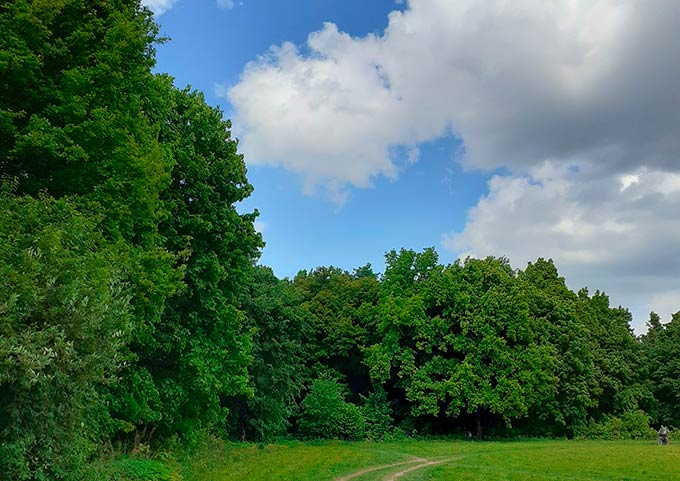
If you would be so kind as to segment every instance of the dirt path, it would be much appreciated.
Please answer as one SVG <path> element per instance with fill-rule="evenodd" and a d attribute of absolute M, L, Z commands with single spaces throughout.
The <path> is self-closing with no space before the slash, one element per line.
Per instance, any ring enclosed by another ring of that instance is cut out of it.
<path fill-rule="evenodd" d="M 371 472 L 382 470 L 405 465 L 410 464 L 420 463 L 427 462 L 427 459 L 417 457 L 411 460 L 394 463 L 392 464 L 382 465 L 365 468 L 359 471 L 354 472 L 349 475 L 334 479 L 336 481 L 348 481 L 359 477 Z"/>
<path fill-rule="evenodd" d="M 411 460 L 399 462 L 391 464 L 369 467 L 342 477 L 336 479 L 333 481 L 348 481 L 362 476 L 375 471 L 384 470 L 405 465 L 414 465 L 390 475 L 383 480 L 386 481 L 394 481 L 406 474 L 419 469 L 444 463 L 451 461 L 451 459 L 428 460 L 423 458 L 415 458 Z"/>
<path fill-rule="evenodd" d="M 390 476 L 384 479 L 384 481 L 394 481 L 406 474 L 419 469 L 427 467 L 445 463 L 451 461 L 451 459 L 443 459 L 441 460 L 437 460 L 427 461 L 408 468 L 393 474 Z"/>

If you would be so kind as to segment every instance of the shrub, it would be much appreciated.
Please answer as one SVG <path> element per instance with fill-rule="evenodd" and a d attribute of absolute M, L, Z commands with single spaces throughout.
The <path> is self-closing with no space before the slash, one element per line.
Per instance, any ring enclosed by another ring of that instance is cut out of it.
<path fill-rule="evenodd" d="M 619 417 L 613 416 L 605 416 L 602 421 L 598 422 L 592 420 L 577 432 L 577 436 L 581 438 L 613 440 L 628 439 L 656 439 L 656 432 L 649 425 L 649 418 L 642 410 L 636 411 L 628 411 L 624 413 Z"/>
<path fill-rule="evenodd" d="M 69 202 L 48 199 L 14 198 L 0 193 L 0 342 L 0 478 L 13 480 L 78 479 L 81 467 L 96 446 L 101 417 L 105 409 L 96 387 L 111 380 L 121 359 L 120 354 L 127 328 L 128 305 L 112 248 L 106 246 L 92 219 L 78 213 Z"/>
<path fill-rule="evenodd" d="M 112 461 L 102 461 L 96 462 L 89 466 L 88 471 L 83 479 L 88 481 L 179 481 L 183 478 L 172 467 L 157 460 L 126 457 Z"/>
<path fill-rule="evenodd" d="M 372 440 L 387 440 L 396 438 L 400 433 L 399 429 L 394 426 L 391 406 L 387 400 L 387 396 L 384 390 L 380 389 L 370 393 L 368 397 L 362 397 L 363 403 L 361 407 L 361 411 L 366 423 L 366 436 Z"/>
<path fill-rule="evenodd" d="M 179 481 L 180 478 L 172 468 L 156 460 L 142 459 L 135 459 L 129 458 L 116 463 L 115 470 L 116 471 L 113 477 L 114 481 Z"/>
<path fill-rule="evenodd" d="M 360 439 L 365 437 L 366 423 L 360 409 L 355 405 L 345 401 L 345 387 L 334 380 L 328 379 L 318 379 L 313 382 L 309 392 L 302 402 L 301 409 L 301 415 L 298 422 L 298 427 L 301 435 L 305 437 L 316 438 Z"/>

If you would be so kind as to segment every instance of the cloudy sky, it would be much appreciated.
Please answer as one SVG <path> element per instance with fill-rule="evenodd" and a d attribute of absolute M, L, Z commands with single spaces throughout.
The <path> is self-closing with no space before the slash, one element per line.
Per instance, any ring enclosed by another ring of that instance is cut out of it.
<path fill-rule="evenodd" d="M 680 3 L 676 0 L 341 0 L 145 0 L 171 41 L 158 48 L 158 70 L 172 74 L 180 87 L 190 83 L 231 118 L 256 191 L 242 208 L 261 211 L 259 226 L 267 243 L 261 260 L 280 276 L 292 276 L 300 269 L 330 264 L 349 269 L 371 262 L 380 271 L 384 253 L 390 249 L 436 247 L 445 263 L 464 256 L 507 256 L 518 269 L 539 257 L 552 257 L 570 287 L 606 290 L 614 304 L 631 308 L 639 332 L 652 308 L 665 320 L 680 307 Z"/>

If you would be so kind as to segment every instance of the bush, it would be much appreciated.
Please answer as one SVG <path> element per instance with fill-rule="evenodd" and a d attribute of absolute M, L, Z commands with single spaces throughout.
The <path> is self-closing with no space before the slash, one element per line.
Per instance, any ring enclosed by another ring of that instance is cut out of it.
<path fill-rule="evenodd" d="M 620 417 L 612 416 L 605 416 L 603 420 L 599 422 L 591 421 L 577 432 L 577 437 L 581 438 L 592 439 L 618 440 L 625 439 L 656 439 L 656 431 L 649 426 L 649 418 L 642 410 L 625 412 Z"/>
<path fill-rule="evenodd" d="M 400 435 L 400 430 L 394 426 L 391 406 L 387 400 L 387 396 L 384 390 L 380 389 L 370 393 L 368 397 L 362 397 L 363 405 L 362 403 L 361 411 L 366 423 L 366 436 L 372 440 L 390 440 L 394 439 Z"/>
<path fill-rule="evenodd" d="M 134 458 L 122 458 L 112 461 L 99 461 L 89 466 L 89 469 L 84 478 L 87 481 L 179 481 L 183 478 L 172 467 L 158 460 Z"/>
<path fill-rule="evenodd" d="M 366 423 L 361 411 L 357 406 L 345 401 L 345 387 L 334 380 L 326 379 L 318 379 L 313 382 L 309 392 L 302 402 L 301 409 L 301 415 L 298 422 L 299 431 L 302 436 L 310 438 L 324 438 L 361 439 L 365 437 L 366 431 Z"/>
<path fill-rule="evenodd" d="M 115 472 L 113 478 L 116 481 L 179 481 L 180 478 L 172 468 L 158 461 L 145 459 L 125 459 L 115 464 Z"/>
<path fill-rule="evenodd" d="M 107 412 L 97 391 L 98 386 L 111 380 L 121 359 L 120 354 L 127 329 L 128 305 L 113 252 L 96 230 L 95 221 L 77 212 L 69 202 L 48 199 L 16 198 L 0 193 L 0 340 L 0 478 L 13 480 L 78 479 L 81 468 L 96 447 L 102 413 Z"/>

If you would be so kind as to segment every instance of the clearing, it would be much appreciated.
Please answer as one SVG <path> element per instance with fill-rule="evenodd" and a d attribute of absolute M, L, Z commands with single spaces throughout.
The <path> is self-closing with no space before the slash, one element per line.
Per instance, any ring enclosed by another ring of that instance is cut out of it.
<path fill-rule="evenodd" d="M 399 442 L 378 443 L 362 442 L 322 442 L 310 443 L 294 442 L 266 445 L 213 443 L 205 446 L 196 453 L 173 462 L 175 468 L 184 481 L 419 481 L 429 480 L 446 481 L 647 481 L 651 480 L 680 481 L 680 445 L 659 446 L 653 441 L 556 441 L 472 442 L 407 440 Z"/>

